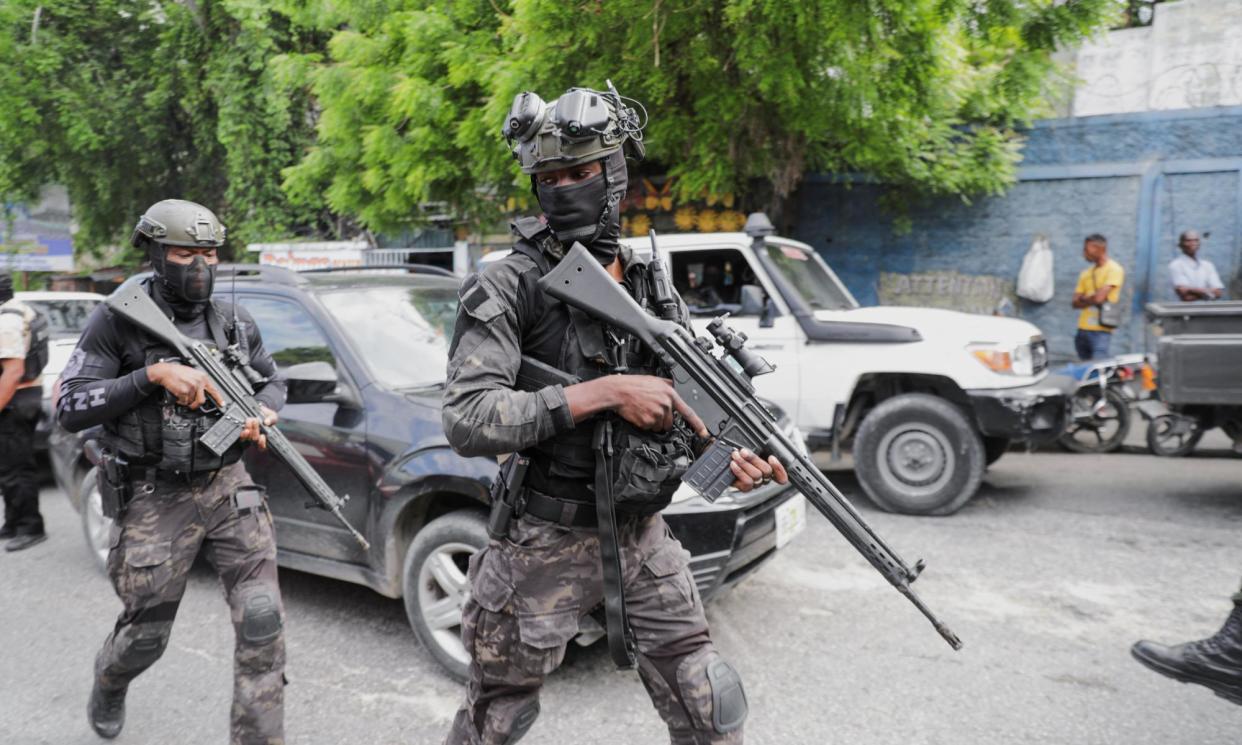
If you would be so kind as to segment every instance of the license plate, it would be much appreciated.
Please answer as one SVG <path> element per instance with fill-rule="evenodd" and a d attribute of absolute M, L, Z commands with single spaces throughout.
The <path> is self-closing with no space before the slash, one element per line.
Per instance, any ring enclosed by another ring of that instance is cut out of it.
<path fill-rule="evenodd" d="M 776 545 L 778 549 L 786 545 L 791 539 L 806 527 L 806 502 L 803 495 L 798 494 L 777 507 L 775 511 L 776 525 Z"/>

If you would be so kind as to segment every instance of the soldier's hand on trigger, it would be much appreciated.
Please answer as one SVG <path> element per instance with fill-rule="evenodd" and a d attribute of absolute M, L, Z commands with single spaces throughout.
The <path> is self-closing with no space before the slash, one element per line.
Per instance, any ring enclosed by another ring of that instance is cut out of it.
<path fill-rule="evenodd" d="M 698 416 L 677 393 L 669 379 L 645 375 L 617 375 L 606 378 L 611 383 L 616 403 L 612 408 L 621 417 L 635 426 L 645 430 L 666 431 L 674 425 L 673 413 L 680 413 L 687 424 L 701 437 L 706 437 L 708 433 L 706 426 Z"/>
<path fill-rule="evenodd" d="M 160 362 L 147 367 L 147 374 L 150 381 L 167 389 L 180 405 L 196 410 L 205 403 L 209 395 L 218 406 L 223 406 L 223 399 L 220 393 L 207 375 L 201 371 L 191 367 L 174 363 Z"/>
<path fill-rule="evenodd" d="M 278 420 L 277 413 L 261 405 L 261 410 L 264 416 L 262 422 L 257 418 L 248 418 L 245 422 L 239 438 L 244 441 L 255 441 L 261 450 L 266 450 L 267 444 L 267 437 L 262 431 L 262 427 L 269 427 L 275 425 Z"/>

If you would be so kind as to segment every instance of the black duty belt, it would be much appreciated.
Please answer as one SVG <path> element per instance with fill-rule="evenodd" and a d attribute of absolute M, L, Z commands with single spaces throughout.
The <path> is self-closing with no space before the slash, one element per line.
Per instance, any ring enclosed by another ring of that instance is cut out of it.
<path fill-rule="evenodd" d="M 131 466 L 129 468 L 129 477 L 132 482 L 166 483 L 181 485 L 189 485 L 204 484 L 212 479 L 218 470 L 187 472 L 158 468 L 151 466 Z"/>
<path fill-rule="evenodd" d="M 597 509 L 591 504 L 560 499 L 543 494 L 527 487 L 523 492 L 525 503 L 524 513 L 567 527 L 598 527 Z"/>

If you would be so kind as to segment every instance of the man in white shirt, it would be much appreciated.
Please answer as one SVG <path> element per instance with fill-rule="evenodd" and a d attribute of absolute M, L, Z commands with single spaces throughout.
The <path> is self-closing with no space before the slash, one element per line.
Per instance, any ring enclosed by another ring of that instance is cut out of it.
<path fill-rule="evenodd" d="M 1175 294 L 1181 301 L 1191 301 L 1219 299 L 1222 295 L 1223 285 L 1215 267 L 1209 260 L 1196 258 L 1200 245 L 1200 237 L 1197 231 L 1187 230 L 1180 235 L 1178 244 L 1183 254 L 1169 262 L 1169 271 Z"/>

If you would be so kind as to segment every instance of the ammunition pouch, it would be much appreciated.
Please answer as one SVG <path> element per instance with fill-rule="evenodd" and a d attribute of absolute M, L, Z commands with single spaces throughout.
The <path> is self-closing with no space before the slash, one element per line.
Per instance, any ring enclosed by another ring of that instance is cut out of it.
<path fill-rule="evenodd" d="M 611 468 L 613 500 L 618 511 L 633 514 L 654 514 L 668 505 L 694 459 L 690 436 L 680 425 L 665 433 L 641 431 L 625 422 L 617 421 L 612 426 L 612 452 L 617 454 Z"/>
<path fill-rule="evenodd" d="M 220 420 L 219 414 L 193 410 L 177 405 L 169 395 L 162 408 L 161 435 L 161 458 L 157 465 L 160 470 L 196 473 L 215 471 L 238 461 L 242 455 L 242 447 L 236 443 L 219 456 L 199 440 Z"/>
<path fill-rule="evenodd" d="M 129 465 L 125 457 L 110 449 L 103 449 L 97 466 L 96 483 L 101 499 L 102 514 L 109 519 L 115 519 L 122 514 L 133 497 L 133 487 Z"/>

